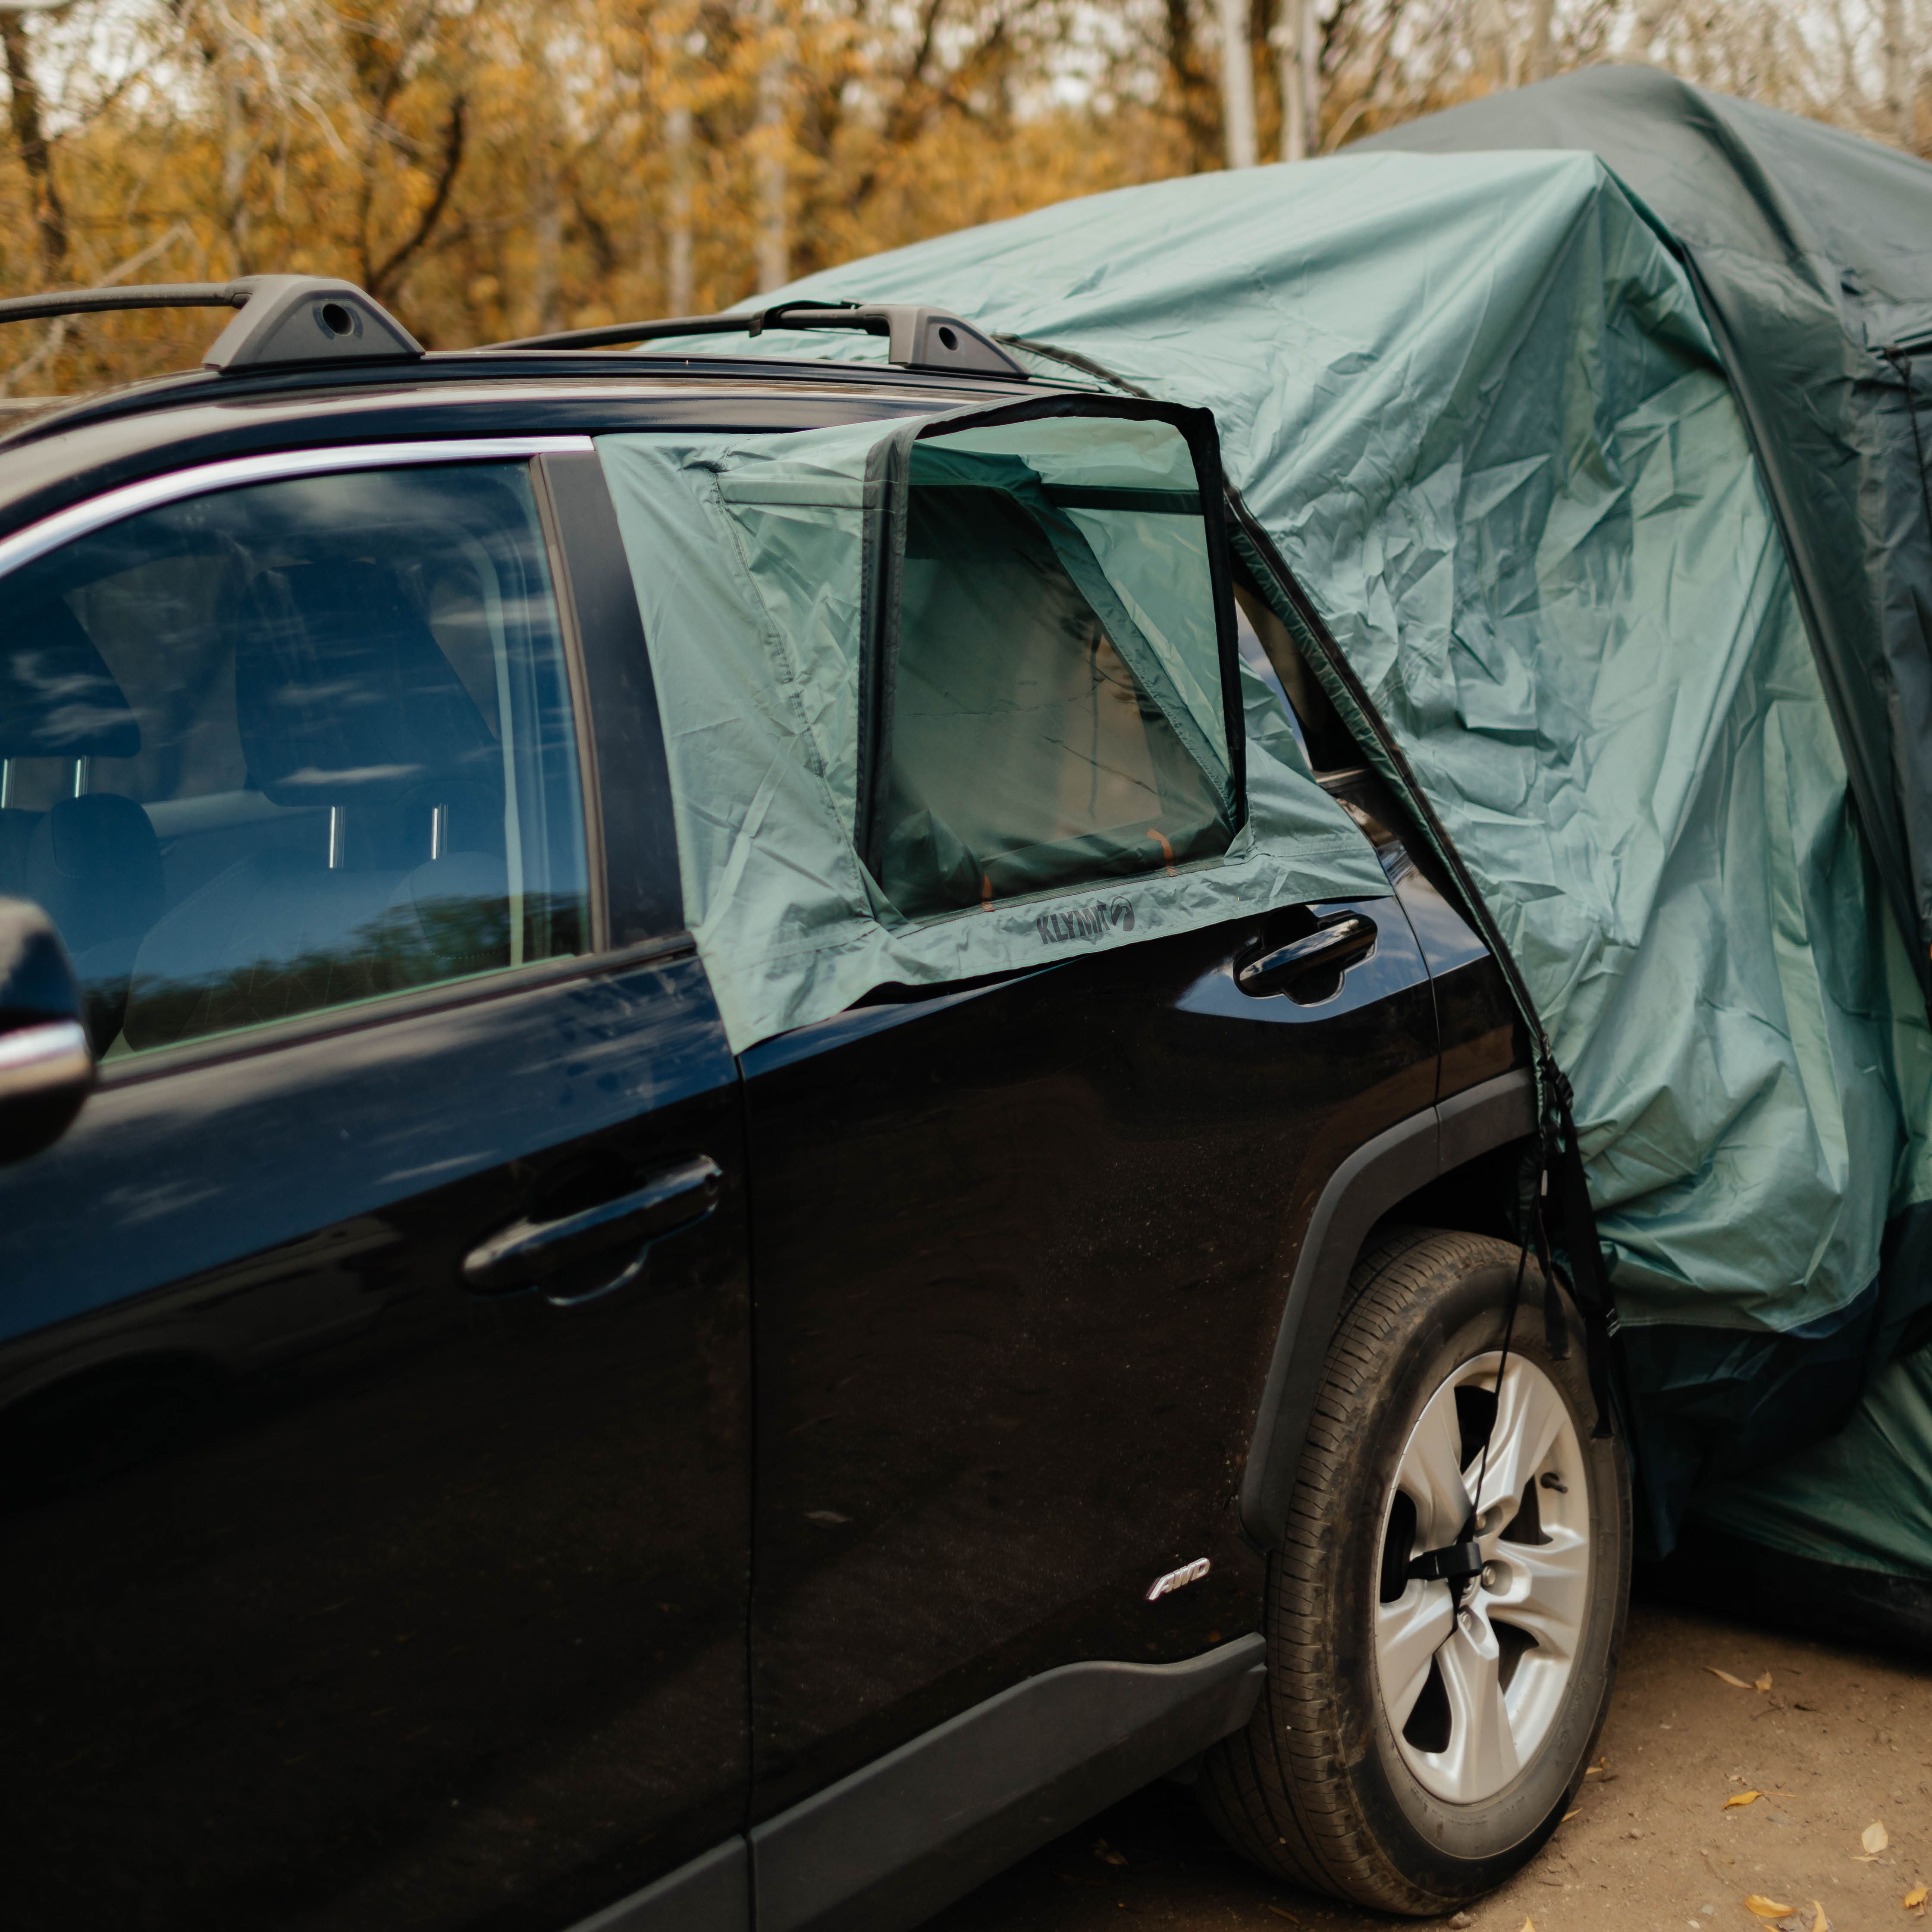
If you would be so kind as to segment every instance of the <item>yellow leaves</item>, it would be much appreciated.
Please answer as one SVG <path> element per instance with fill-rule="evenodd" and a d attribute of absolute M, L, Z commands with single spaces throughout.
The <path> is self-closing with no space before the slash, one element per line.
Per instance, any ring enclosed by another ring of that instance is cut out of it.
<path fill-rule="evenodd" d="M 1127 1858 L 1109 1845 L 1105 1838 L 1096 1840 L 1093 1850 L 1094 1856 L 1105 1863 L 1112 1866 L 1125 1866 L 1128 1862 Z"/>
<path fill-rule="evenodd" d="M 1810 1932 L 1828 1932 L 1829 1922 L 1821 1903 L 1814 1899 L 1811 1903 L 1814 1916 Z"/>
<path fill-rule="evenodd" d="M 1532 1918 L 1526 1917 L 1520 1932 L 1536 1932 Z"/>
<path fill-rule="evenodd" d="M 1753 1894 L 1748 1895 L 1744 1901 L 1747 1910 L 1759 1917 L 1768 1919 L 1776 1919 L 1788 1916 L 1795 1908 L 1790 1904 L 1778 1903 L 1762 1895 Z"/>
<path fill-rule="evenodd" d="M 1874 1821 L 1863 1829 L 1861 1840 L 1864 1852 L 1868 1856 L 1875 1856 L 1886 1850 L 1889 1844 L 1888 1833 L 1882 1822 Z"/>
<path fill-rule="evenodd" d="M 1722 1808 L 1727 1809 L 1749 1805 L 1762 1795 L 1760 1791 L 1754 1790 L 1732 1795 L 1726 1798 Z"/>
<path fill-rule="evenodd" d="M 1743 1689 L 1754 1689 L 1760 1693 L 1768 1693 L 1772 1685 L 1772 1674 L 1767 1670 L 1754 1680 L 1745 1680 L 1715 1666 L 1706 1664 L 1702 1668 L 1731 1687 Z"/>
<path fill-rule="evenodd" d="M 1772 1674 L 1768 1670 L 1761 1674 L 1755 1681 L 1754 1688 L 1760 1693 L 1768 1693 L 1772 1685 Z"/>
<path fill-rule="evenodd" d="M 1901 1900 L 1902 1908 L 1907 1910 L 1922 1909 L 1925 1906 L 1928 1893 L 1928 1887 L 1922 1882 L 1909 1892 Z"/>

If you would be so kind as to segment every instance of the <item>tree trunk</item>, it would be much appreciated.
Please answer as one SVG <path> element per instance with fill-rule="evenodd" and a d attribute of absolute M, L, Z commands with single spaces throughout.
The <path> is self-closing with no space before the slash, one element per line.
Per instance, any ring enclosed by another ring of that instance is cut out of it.
<path fill-rule="evenodd" d="M 532 320 L 529 333 L 553 333 L 562 326 L 560 309 L 563 220 L 561 185 L 557 178 L 554 148 L 547 141 L 538 163 L 538 176 L 531 212 L 532 270 L 529 300 Z"/>
<path fill-rule="evenodd" d="M 1222 62 L 1222 118 L 1226 162 L 1228 169 L 1251 168 L 1257 161 L 1254 77 L 1250 40 L 1250 0 L 1220 0 Z"/>
<path fill-rule="evenodd" d="M 1883 0 L 1882 14 L 1883 76 L 1888 132 L 1902 145 L 1910 147 L 1914 131 L 1913 98 L 1904 0 Z"/>
<path fill-rule="evenodd" d="M 1187 146 L 1190 172 L 1202 172 L 1211 167 L 1221 144 L 1216 91 L 1211 76 L 1204 71 L 1194 44 L 1192 20 L 1187 0 L 1162 0 L 1162 45 L 1172 91 L 1172 98 Z"/>
<path fill-rule="evenodd" d="M 42 273 L 50 283 L 62 278 L 68 247 L 65 212 L 52 173 L 50 149 L 44 134 L 38 88 L 31 70 L 28 46 L 23 22 L 17 13 L 0 10 L 0 44 L 3 44 L 10 92 L 10 121 L 15 142 L 30 182 L 40 248 Z"/>
<path fill-rule="evenodd" d="M 1320 150 L 1320 126 L 1323 88 L 1322 65 L 1323 38 L 1316 12 L 1316 0 L 1289 0 L 1290 10 L 1295 19 L 1297 64 L 1301 124 L 1301 152 L 1305 155 L 1314 155 Z"/>
<path fill-rule="evenodd" d="M 221 193 L 222 222 L 230 236 L 233 254 L 233 273 L 239 277 L 253 272 L 250 244 L 250 212 L 247 190 L 248 166 L 251 156 L 247 99 L 232 56 L 224 57 L 218 80 L 223 119 Z"/>
<path fill-rule="evenodd" d="M 1553 70 L 1552 30 L 1553 21 L 1553 0 L 1533 0 L 1527 79 L 1534 82 L 1549 78 Z"/>
<path fill-rule="evenodd" d="M 1280 159 L 1287 163 L 1305 159 L 1308 152 L 1305 88 L 1300 64 L 1299 42 L 1304 28 L 1302 0 L 1281 0 L 1280 19 L 1273 35 L 1277 65 L 1277 84 L 1282 110 Z"/>
<path fill-rule="evenodd" d="M 674 316 L 692 314 L 695 302 L 693 244 L 692 113 L 688 106 L 680 103 L 670 107 L 665 116 L 664 131 L 669 172 L 664 298 L 666 313 Z"/>
<path fill-rule="evenodd" d="M 773 0 L 764 0 L 760 10 L 766 28 L 766 44 L 759 74 L 757 159 L 760 211 L 758 250 L 758 286 L 760 292 L 770 292 L 790 279 L 785 106 L 789 65 Z"/>

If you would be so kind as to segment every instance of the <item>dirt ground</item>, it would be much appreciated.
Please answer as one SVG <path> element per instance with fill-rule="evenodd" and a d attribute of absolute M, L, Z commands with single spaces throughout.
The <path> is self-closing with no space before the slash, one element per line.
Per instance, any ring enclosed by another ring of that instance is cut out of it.
<path fill-rule="evenodd" d="M 1920 1927 L 1928 1908 L 1902 1902 L 1932 1878 L 1932 1670 L 1903 1657 L 1880 1655 L 1640 1603 L 1634 1607 L 1616 1699 L 1599 1749 L 1604 1768 L 1587 1778 L 1574 1812 L 1523 1874 L 1458 1921 L 1480 1932 L 1766 1932 L 1772 1921 L 1747 1907 L 1748 1897 L 1792 1908 L 1792 1932 L 1812 1932 L 1819 1906 L 1832 1932 Z M 1132 1916 L 1195 1932 L 1252 1928 L 1258 1932 L 1392 1932 L 1394 1921 L 1272 1886 L 1221 1845 L 1182 1788 L 1165 1784 L 1137 1795 L 988 1884 L 930 1923 L 926 1932 L 1094 1932 Z M 1736 1688 L 1706 1666 L 1746 1682 Z"/>

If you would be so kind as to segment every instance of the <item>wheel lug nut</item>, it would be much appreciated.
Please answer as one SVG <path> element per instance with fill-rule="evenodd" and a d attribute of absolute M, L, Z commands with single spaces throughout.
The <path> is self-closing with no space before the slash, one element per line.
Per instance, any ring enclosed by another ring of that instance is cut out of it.
<path fill-rule="evenodd" d="M 1480 1573 L 1480 1582 L 1484 1588 L 1493 1591 L 1498 1586 L 1502 1574 L 1499 1565 L 1492 1562 L 1484 1564 Z"/>

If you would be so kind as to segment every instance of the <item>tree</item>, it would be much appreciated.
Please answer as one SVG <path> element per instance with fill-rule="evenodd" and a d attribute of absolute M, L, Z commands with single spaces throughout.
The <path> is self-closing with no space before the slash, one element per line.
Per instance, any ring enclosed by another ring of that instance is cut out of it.
<path fill-rule="evenodd" d="M 1920 140 L 1922 0 L 1732 0 L 1720 10 L 1667 0 L 77 0 L 28 16 L 0 0 L 10 136 L 0 166 L 0 290 L 164 273 L 212 279 L 273 268 L 338 273 L 362 280 L 435 346 L 634 316 L 713 309 L 802 273 L 928 235 L 1134 180 L 1334 151 L 1365 134 L 1483 92 L 1610 57 L 1636 59 L 1907 146 Z M 207 339 L 206 318 L 148 311 L 27 329 L 0 346 L 0 390 L 66 389 L 182 364 Z"/>

